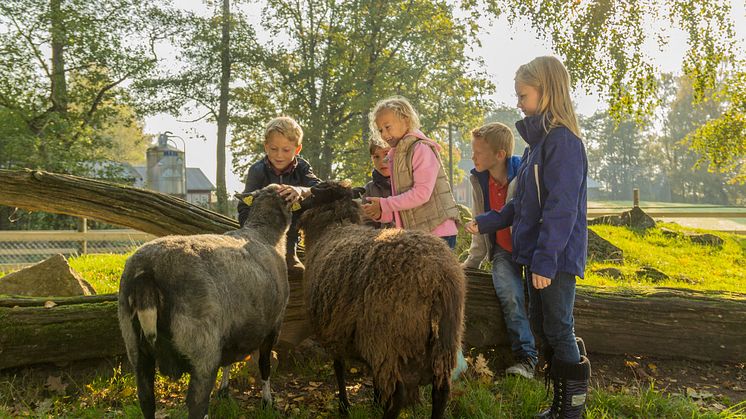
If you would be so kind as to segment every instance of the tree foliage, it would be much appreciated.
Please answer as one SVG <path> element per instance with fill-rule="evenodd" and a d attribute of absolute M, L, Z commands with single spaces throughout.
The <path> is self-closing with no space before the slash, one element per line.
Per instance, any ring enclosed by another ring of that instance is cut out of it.
<path fill-rule="evenodd" d="M 123 112 L 121 106 L 131 102 L 124 84 L 153 70 L 155 59 L 151 46 L 158 36 L 152 20 L 153 11 L 147 2 L 139 0 L 103 0 L 92 3 L 79 0 L 10 0 L 0 3 L 0 115 L 4 128 L 3 147 L 14 152 L 3 165 L 34 167 L 66 172 L 83 171 L 80 162 L 103 158 L 101 151 L 110 146 L 110 137 L 101 134 L 103 128 L 126 116 L 134 123 L 138 120 L 133 113 Z"/>
<path fill-rule="evenodd" d="M 396 93 L 408 97 L 422 116 L 423 131 L 441 140 L 447 139 L 447 131 L 442 128 L 450 122 L 469 126 L 482 119 L 485 107 L 483 96 L 491 92 L 492 86 L 474 62 L 467 57 L 467 46 L 476 40 L 466 24 L 455 16 L 453 7 L 444 1 L 397 1 L 365 0 L 338 2 L 332 0 L 296 2 L 269 0 L 263 12 L 263 24 L 271 36 L 263 47 L 260 61 L 248 72 L 245 87 L 236 89 L 236 99 L 242 103 L 244 113 L 236 118 L 236 135 L 233 143 L 236 168 L 240 171 L 261 152 L 263 124 L 271 117 L 283 113 L 298 119 L 305 132 L 303 153 L 321 177 L 347 177 L 361 183 L 370 169 L 366 144 L 369 127 L 368 113 L 377 100 Z"/>

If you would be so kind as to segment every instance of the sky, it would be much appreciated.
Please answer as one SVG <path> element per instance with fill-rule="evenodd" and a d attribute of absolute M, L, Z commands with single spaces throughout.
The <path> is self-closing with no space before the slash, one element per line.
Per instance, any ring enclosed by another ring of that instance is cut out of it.
<path fill-rule="evenodd" d="M 483 28 L 480 35 L 481 47 L 475 47 L 471 53 L 473 57 L 484 60 L 484 68 L 496 88 L 494 93 L 487 97 L 497 103 L 514 105 L 515 99 L 513 80 L 515 70 L 519 65 L 527 62 L 537 56 L 553 54 L 548 42 L 537 38 L 528 25 L 510 28 L 504 18 L 496 19 L 489 27 Z M 165 114 L 159 114 L 145 118 L 145 133 L 156 135 L 165 131 L 169 131 L 183 138 L 186 149 L 187 167 L 199 167 L 214 184 L 216 171 L 216 138 L 217 128 L 215 124 L 202 121 L 195 123 L 180 122 L 179 119 L 188 120 L 199 115 L 184 115 L 178 118 Z M 686 46 L 686 35 L 678 29 L 671 29 L 669 42 L 665 50 L 660 51 L 656 45 L 650 45 L 646 52 L 662 72 L 680 73 L 682 59 Z M 581 88 L 573 92 L 573 97 L 576 103 L 578 113 L 587 115 L 604 106 L 593 93 Z M 746 6 L 742 0 L 731 0 L 737 38 L 743 49 L 746 45 Z M 227 164 L 226 183 L 229 194 L 243 190 L 243 174 L 232 173 L 231 166 L 232 157 L 227 149 Z M 181 7 L 199 12 L 212 13 L 200 0 L 184 0 L 179 3 Z M 256 21 L 260 39 L 263 36 L 258 25 L 261 6 L 254 2 L 247 10 L 252 21 Z M 227 142 L 230 143 L 230 128 Z"/>

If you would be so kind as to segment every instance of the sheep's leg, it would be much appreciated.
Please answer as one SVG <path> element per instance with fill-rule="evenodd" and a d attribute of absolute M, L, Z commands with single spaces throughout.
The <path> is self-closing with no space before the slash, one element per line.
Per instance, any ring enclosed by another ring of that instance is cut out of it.
<path fill-rule="evenodd" d="M 349 414 L 350 403 L 347 397 L 346 388 L 345 371 L 344 360 L 341 358 L 335 358 L 333 363 L 334 367 L 335 375 L 337 380 L 339 391 L 339 404 L 340 414 L 346 416 Z"/>
<path fill-rule="evenodd" d="M 403 383 L 397 382 L 395 390 L 390 399 L 386 404 L 386 408 L 383 417 L 385 419 L 394 419 L 398 418 L 399 414 L 403 407 L 404 401 L 404 388 Z"/>
<path fill-rule="evenodd" d="M 447 404 L 450 392 L 450 379 L 443 379 L 441 385 L 436 384 L 437 379 L 434 377 L 432 385 L 432 406 L 431 419 L 439 419 L 443 418 Z"/>
<path fill-rule="evenodd" d="M 216 380 L 218 367 L 216 366 L 208 373 L 196 371 L 192 372 L 186 399 L 189 419 L 203 419 L 208 417 L 210 397 L 211 392 Z"/>
<path fill-rule="evenodd" d="M 222 372 L 222 376 L 220 385 L 216 394 L 216 396 L 221 398 L 225 398 L 229 396 L 230 371 L 232 364 L 221 367 Z"/>
<path fill-rule="evenodd" d="M 154 390 L 155 368 L 155 358 L 150 354 L 140 349 L 137 355 L 136 375 L 137 387 L 137 391 L 140 404 L 141 410 L 145 419 L 150 419 L 155 418 L 155 401 Z"/>
<path fill-rule="evenodd" d="M 262 383 L 262 402 L 263 406 L 272 406 L 272 397 L 270 385 L 271 361 L 273 344 L 275 344 L 278 336 L 277 332 L 273 332 L 266 337 L 260 346 L 259 352 L 259 366 Z"/>
<path fill-rule="evenodd" d="M 373 401 L 374 405 L 381 405 L 381 393 L 379 389 L 374 384 L 373 393 Z"/>

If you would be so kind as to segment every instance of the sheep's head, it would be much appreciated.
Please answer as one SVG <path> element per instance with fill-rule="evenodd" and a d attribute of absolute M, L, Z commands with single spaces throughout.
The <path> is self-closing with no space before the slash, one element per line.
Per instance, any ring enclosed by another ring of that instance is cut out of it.
<path fill-rule="evenodd" d="M 311 188 L 311 195 L 302 201 L 302 207 L 305 211 L 301 218 L 301 227 L 305 230 L 312 226 L 319 225 L 327 225 L 333 222 L 347 222 L 355 224 L 361 224 L 361 216 L 359 204 L 352 199 L 355 197 L 349 181 L 325 181 L 316 185 Z"/>
<path fill-rule="evenodd" d="M 288 203 L 279 193 L 281 185 L 275 184 L 271 184 L 263 188 L 247 194 L 236 194 L 236 197 L 252 208 L 247 223 L 254 220 L 258 221 L 271 220 L 281 220 L 285 223 L 285 227 L 289 226 L 291 218 L 291 211 L 299 209 L 300 205 L 298 203 L 292 204 Z"/>

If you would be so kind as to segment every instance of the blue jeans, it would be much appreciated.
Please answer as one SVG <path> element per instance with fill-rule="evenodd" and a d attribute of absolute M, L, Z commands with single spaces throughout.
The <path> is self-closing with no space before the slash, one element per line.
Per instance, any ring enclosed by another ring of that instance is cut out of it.
<path fill-rule="evenodd" d="M 501 306 L 505 323 L 507 328 L 513 354 L 518 360 L 529 358 L 534 365 L 537 361 L 537 352 L 534 338 L 526 311 L 524 285 L 521 273 L 521 267 L 512 261 L 512 254 L 496 245 L 492 263 L 492 276 L 494 288 Z"/>
<path fill-rule="evenodd" d="M 529 266 L 526 270 L 527 284 L 529 291 L 529 317 L 532 326 L 544 345 L 549 345 L 553 350 L 556 358 L 567 363 L 580 363 L 580 355 L 577 344 L 575 339 L 573 309 L 575 297 L 575 290 L 576 280 L 574 275 L 560 271 L 547 287 L 540 290 L 534 289 Z"/>
<path fill-rule="evenodd" d="M 457 236 L 455 235 L 451 235 L 453 236 L 442 236 L 441 239 L 442 239 L 448 244 L 451 249 L 451 250 L 455 249 L 456 244 L 457 240 Z"/>

